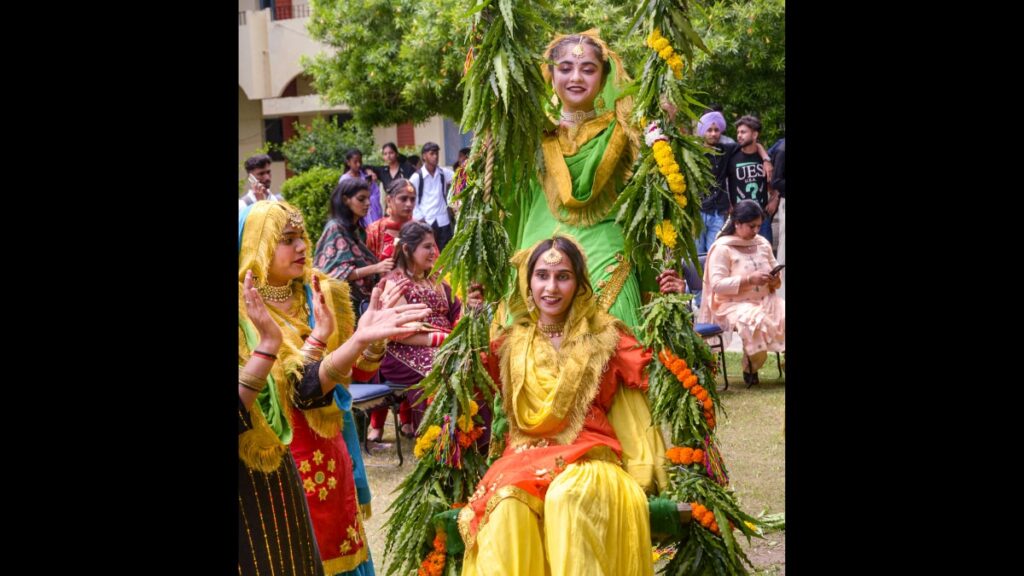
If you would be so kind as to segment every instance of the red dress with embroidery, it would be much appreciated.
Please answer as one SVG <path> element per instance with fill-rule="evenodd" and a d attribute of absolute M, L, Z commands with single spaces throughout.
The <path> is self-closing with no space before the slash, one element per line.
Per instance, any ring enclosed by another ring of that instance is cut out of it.
<path fill-rule="evenodd" d="M 396 384 L 408 387 L 420 382 L 431 369 L 437 348 L 429 346 L 412 346 L 389 341 L 387 347 L 387 353 L 380 367 L 380 374 L 383 380 Z M 461 315 L 461 300 L 451 295 L 451 287 L 443 281 L 440 286 L 429 287 L 408 283 L 401 293 L 408 303 L 424 302 L 429 306 L 432 313 L 422 321 L 450 332 Z M 401 404 L 399 418 L 403 424 L 410 423 L 414 426 L 418 426 L 420 418 L 425 410 L 425 404 L 414 404 L 421 394 L 419 390 L 408 391 L 406 398 Z M 386 419 L 387 408 L 383 407 L 371 412 L 371 428 L 382 429 Z M 389 273 L 382 282 L 386 280 L 393 282 L 406 276 L 402 271 L 396 269 Z"/>
<path fill-rule="evenodd" d="M 300 411 L 294 410 L 293 415 L 293 439 L 290 446 L 305 492 L 321 557 L 327 574 L 335 574 L 352 570 L 367 559 L 368 553 L 364 530 L 359 511 L 353 472 L 353 464 L 341 434 L 332 439 L 323 438 L 313 431 Z"/>

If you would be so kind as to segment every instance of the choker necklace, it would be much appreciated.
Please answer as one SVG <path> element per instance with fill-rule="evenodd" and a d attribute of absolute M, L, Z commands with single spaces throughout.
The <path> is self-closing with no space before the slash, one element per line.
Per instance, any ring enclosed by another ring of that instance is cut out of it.
<path fill-rule="evenodd" d="M 567 112 L 563 110 L 561 113 L 561 119 L 566 122 L 574 124 L 579 124 L 596 117 L 596 108 L 588 112 L 579 111 L 573 112 Z"/>
<path fill-rule="evenodd" d="M 550 338 L 561 337 L 565 326 L 565 322 L 563 322 L 548 324 L 538 321 L 538 329 Z"/>
<path fill-rule="evenodd" d="M 414 276 L 410 271 L 406 270 L 404 272 L 409 279 L 414 282 L 421 282 L 427 280 L 426 274 L 420 277 Z"/>
<path fill-rule="evenodd" d="M 258 293 L 266 300 L 273 302 L 283 302 L 288 301 L 291 297 L 292 290 L 291 285 L 291 281 L 289 283 L 283 286 L 273 286 L 268 284 L 256 286 Z"/>

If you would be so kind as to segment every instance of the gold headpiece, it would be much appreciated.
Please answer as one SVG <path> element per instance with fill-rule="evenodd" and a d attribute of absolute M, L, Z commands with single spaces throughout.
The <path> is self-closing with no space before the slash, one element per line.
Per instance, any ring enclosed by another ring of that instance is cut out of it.
<path fill-rule="evenodd" d="M 288 220 L 291 225 L 295 228 L 300 231 L 304 229 L 304 223 L 303 218 L 301 212 L 294 210 L 287 210 Z"/>
<path fill-rule="evenodd" d="M 585 53 L 583 46 L 582 47 L 583 41 L 583 36 L 582 33 L 579 37 L 579 41 L 577 45 L 571 50 L 571 54 L 578 59 L 583 57 Z"/>
<path fill-rule="evenodd" d="M 551 265 L 555 265 L 560 264 L 563 260 L 563 254 L 559 251 L 553 246 L 542 255 L 542 259 L 546 264 Z"/>

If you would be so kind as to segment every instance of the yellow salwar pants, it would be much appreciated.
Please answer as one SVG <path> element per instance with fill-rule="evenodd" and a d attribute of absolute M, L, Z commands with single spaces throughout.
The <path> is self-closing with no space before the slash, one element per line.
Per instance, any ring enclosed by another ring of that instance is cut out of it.
<path fill-rule="evenodd" d="M 646 496 L 636 480 L 615 463 L 599 460 L 582 460 L 569 465 L 550 485 L 543 504 L 543 517 L 538 517 L 527 504 L 513 498 L 503 499 L 492 511 L 487 522 L 478 533 L 475 546 L 465 554 L 462 575 L 470 576 L 653 576 L 648 504 Z"/>

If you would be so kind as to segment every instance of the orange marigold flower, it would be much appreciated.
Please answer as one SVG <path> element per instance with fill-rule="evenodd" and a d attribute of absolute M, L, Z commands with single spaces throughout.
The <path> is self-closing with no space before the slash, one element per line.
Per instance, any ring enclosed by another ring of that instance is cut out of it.
<path fill-rule="evenodd" d="M 703 407 L 706 409 L 710 409 L 713 405 L 713 401 L 709 398 L 707 398 L 702 401 Z"/>
<path fill-rule="evenodd" d="M 710 530 L 715 534 L 719 534 L 720 532 L 718 524 L 714 521 L 712 521 L 710 526 Z"/>
<path fill-rule="evenodd" d="M 698 463 L 703 462 L 704 454 L 703 450 L 699 449 L 694 449 L 691 457 L 693 462 Z"/>
<path fill-rule="evenodd" d="M 681 380 L 685 380 L 689 378 L 693 375 L 692 371 L 688 368 L 686 368 L 678 374 L 677 373 L 677 377 Z"/>
<path fill-rule="evenodd" d="M 683 464 L 689 464 L 692 458 L 693 449 L 688 447 L 684 447 L 680 449 L 680 458 Z"/>
<path fill-rule="evenodd" d="M 714 514 L 709 512 L 709 513 L 703 515 L 703 517 L 699 520 L 700 524 L 706 528 L 708 528 L 714 519 Z"/>
<path fill-rule="evenodd" d="M 692 386 L 694 386 L 694 382 L 688 379 L 682 382 L 682 386 L 686 389 L 691 389 Z"/>
<path fill-rule="evenodd" d="M 445 550 L 446 533 L 442 532 L 438 532 L 433 542 L 433 546 L 435 551 L 443 553 Z"/>
<path fill-rule="evenodd" d="M 702 403 L 706 400 L 708 399 L 708 395 L 707 391 L 702 389 L 697 395 L 698 400 Z"/>

